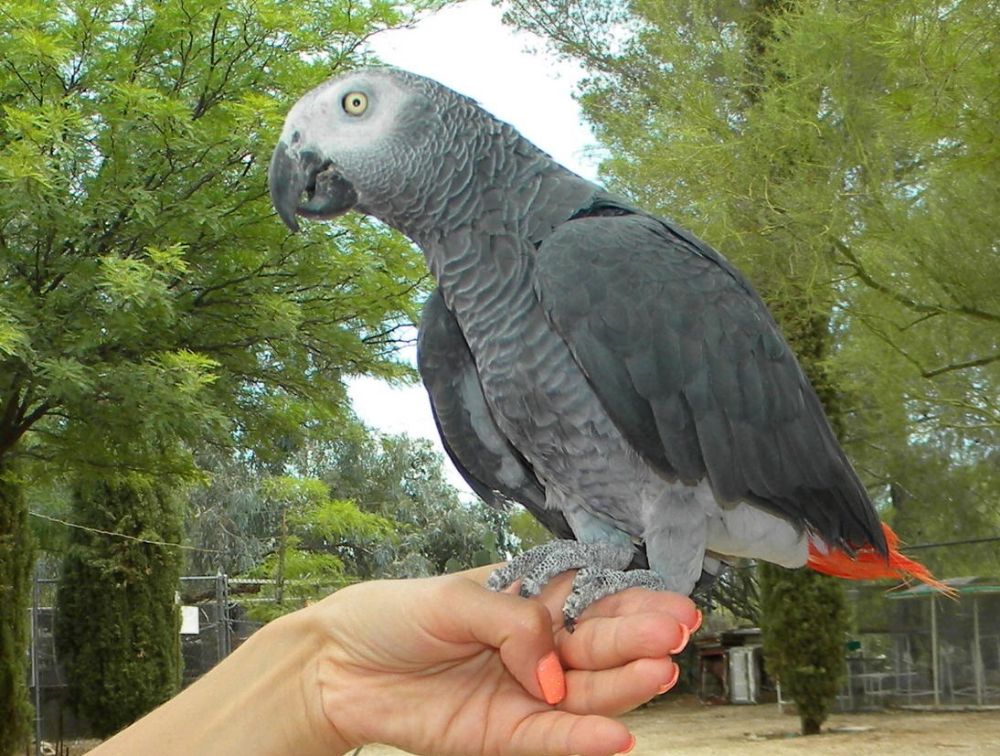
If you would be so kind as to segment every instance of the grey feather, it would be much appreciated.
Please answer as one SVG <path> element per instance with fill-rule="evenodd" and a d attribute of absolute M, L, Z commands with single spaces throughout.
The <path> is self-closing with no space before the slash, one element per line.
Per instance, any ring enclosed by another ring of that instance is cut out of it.
<path fill-rule="evenodd" d="M 692 484 L 706 474 L 720 503 L 750 499 L 817 531 L 828 541 L 843 544 L 869 543 L 884 547 L 878 522 L 861 484 L 834 437 L 819 402 L 764 304 L 740 275 L 707 245 L 677 233 L 667 222 L 636 211 L 632 215 L 578 219 L 562 225 L 538 250 L 536 287 L 547 316 L 561 334 L 619 427 L 645 458 L 664 473 Z M 631 323 L 628 334 L 608 326 L 607 311 L 618 309 L 617 322 Z M 659 437 L 650 440 L 647 417 L 651 413 L 658 423 Z"/>
<path fill-rule="evenodd" d="M 439 291 L 434 290 L 423 307 L 418 340 L 418 367 L 428 392 L 435 421 L 447 454 L 470 487 L 488 504 L 500 507 L 508 500 L 522 504 L 551 532 L 559 538 L 573 538 L 572 532 L 560 511 L 546 508 L 544 490 L 528 464 L 497 428 L 485 400 L 473 359 L 459 327 L 445 305 Z"/>

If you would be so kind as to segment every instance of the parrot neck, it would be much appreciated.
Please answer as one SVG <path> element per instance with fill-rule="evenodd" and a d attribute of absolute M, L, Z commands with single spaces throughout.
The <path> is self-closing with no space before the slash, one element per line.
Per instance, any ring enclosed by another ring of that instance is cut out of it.
<path fill-rule="evenodd" d="M 432 270 L 447 263 L 441 256 L 458 239 L 474 238 L 482 244 L 495 236 L 516 237 L 536 246 L 556 227 L 589 202 L 599 188 L 559 164 L 507 124 L 489 117 L 484 120 L 466 116 L 452 122 L 454 132 L 445 143 L 465 145 L 463 151 L 426 156 L 425 180 L 419 192 L 394 198 L 390 216 L 381 218 L 408 236 L 426 252 Z"/>

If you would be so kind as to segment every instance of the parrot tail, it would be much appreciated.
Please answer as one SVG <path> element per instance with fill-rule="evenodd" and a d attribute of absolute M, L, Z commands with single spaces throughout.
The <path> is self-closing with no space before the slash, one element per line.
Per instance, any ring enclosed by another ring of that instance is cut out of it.
<path fill-rule="evenodd" d="M 957 598 L 957 592 L 933 576 L 924 565 L 903 555 L 898 549 L 899 539 L 887 524 L 881 523 L 888 548 L 888 557 L 880 555 L 871 545 L 862 546 L 853 556 L 814 537 L 810 537 L 809 542 L 807 566 L 817 572 L 842 578 L 857 580 L 897 579 L 909 583 L 914 579 L 921 581 L 952 598 Z"/>

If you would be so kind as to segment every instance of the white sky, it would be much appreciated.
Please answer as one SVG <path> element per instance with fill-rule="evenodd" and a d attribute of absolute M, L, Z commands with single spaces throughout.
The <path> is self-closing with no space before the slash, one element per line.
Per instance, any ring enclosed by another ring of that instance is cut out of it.
<path fill-rule="evenodd" d="M 582 122 L 579 108 L 571 94 L 583 70 L 546 52 L 542 40 L 502 25 L 500 10 L 491 6 L 489 0 L 468 0 L 421 20 L 413 29 L 394 30 L 374 37 L 371 47 L 384 62 L 436 79 L 450 87 L 477 100 L 487 110 L 506 121 L 564 165 L 591 179 L 597 174 L 593 134 Z M 365 423 L 387 433 L 404 433 L 433 440 L 443 455 L 425 391 L 420 385 L 397 389 L 372 378 L 351 379 L 348 387 L 355 411 Z M 468 490 L 448 461 L 449 482 Z M 414 362 L 416 350 L 407 350 L 404 356 Z"/>

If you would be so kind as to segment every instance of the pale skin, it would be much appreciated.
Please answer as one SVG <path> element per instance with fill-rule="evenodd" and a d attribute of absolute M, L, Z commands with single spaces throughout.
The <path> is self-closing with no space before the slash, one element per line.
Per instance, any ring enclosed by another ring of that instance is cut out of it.
<path fill-rule="evenodd" d="M 200 680 L 150 714 L 90 752 L 96 756 L 155 753 L 165 756 L 200 754 L 328 756 L 348 753 L 362 744 L 379 742 L 434 756 L 481 754 L 539 756 L 608 756 L 629 751 L 635 742 L 625 726 L 611 718 L 643 703 L 676 682 L 677 669 L 670 657 L 682 649 L 702 618 L 688 597 L 634 588 L 605 598 L 586 610 L 572 635 L 562 628 L 561 606 L 570 589 L 572 573 L 556 577 L 536 600 L 489 592 L 482 586 L 493 567 L 457 575 L 415 580 L 369 582 L 346 588 L 318 603 L 268 624 Z"/>

